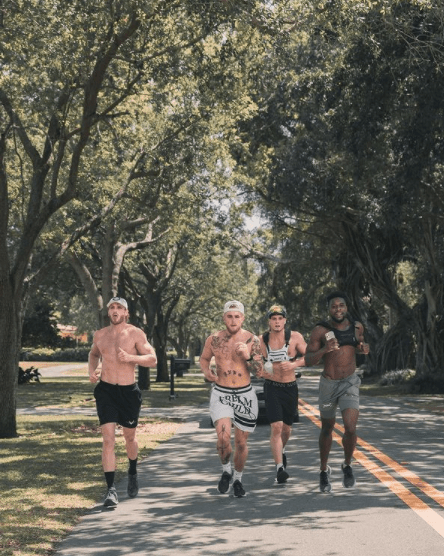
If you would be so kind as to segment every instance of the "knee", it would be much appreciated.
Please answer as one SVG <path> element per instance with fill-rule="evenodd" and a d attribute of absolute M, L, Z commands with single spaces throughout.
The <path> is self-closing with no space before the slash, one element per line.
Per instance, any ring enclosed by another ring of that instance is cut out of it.
<path fill-rule="evenodd" d="M 356 424 L 347 424 L 349 425 L 344 425 L 344 435 L 349 437 L 350 436 L 355 436 L 356 434 Z"/>
<path fill-rule="evenodd" d="M 104 436 L 103 439 L 103 446 L 104 450 L 113 450 L 115 445 L 115 438 L 111 436 Z"/>
<path fill-rule="evenodd" d="M 323 422 L 322 425 L 320 433 L 322 436 L 326 437 L 331 435 L 334 427 L 335 422 Z"/>
<path fill-rule="evenodd" d="M 277 437 L 281 436 L 283 429 L 283 423 L 281 422 L 275 422 L 271 424 L 271 436 L 273 437 Z"/>

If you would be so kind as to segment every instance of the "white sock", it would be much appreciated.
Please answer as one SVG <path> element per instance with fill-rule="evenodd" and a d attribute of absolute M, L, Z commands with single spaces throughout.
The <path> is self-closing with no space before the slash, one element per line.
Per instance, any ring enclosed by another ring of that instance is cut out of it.
<path fill-rule="evenodd" d="M 226 472 L 230 474 L 231 476 L 232 472 L 232 468 L 231 463 L 230 461 L 229 463 L 222 465 L 223 472 Z"/>
<path fill-rule="evenodd" d="M 279 471 L 279 469 L 284 467 L 283 464 L 284 463 L 280 463 L 276 465 L 276 471 Z"/>
<path fill-rule="evenodd" d="M 239 480 L 241 482 L 243 472 L 239 472 L 235 470 L 234 469 L 233 480 L 234 481 Z"/>

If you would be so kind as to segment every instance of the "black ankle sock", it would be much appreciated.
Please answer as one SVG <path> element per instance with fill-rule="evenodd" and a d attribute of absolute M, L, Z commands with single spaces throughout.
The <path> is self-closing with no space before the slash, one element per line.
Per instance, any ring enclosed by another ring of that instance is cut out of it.
<path fill-rule="evenodd" d="M 129 468 L 128 473 L 132 475 L 138 474 L 137 473 L 137 464 L 138 458 L 137 458 L 133 460 L 129 459 Z"/>
<path fill-rule="evenodd" d="M 107 485 L 108 488 L 110 488 L 113 486 L 115 477 L 115 472 L 104 472 Z"/>

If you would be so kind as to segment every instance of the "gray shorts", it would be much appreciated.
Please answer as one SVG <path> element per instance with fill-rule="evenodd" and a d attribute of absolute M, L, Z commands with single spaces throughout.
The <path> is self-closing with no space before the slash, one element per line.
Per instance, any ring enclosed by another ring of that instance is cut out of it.
<path fill-rule="evenodd" d="M 330 380 L 321 375 L 319 386 L 319 406 L 321 417 L 330 419 L 335 418 L 337 406 L 342 411 L 349 408 L 353 408 L 359 410 L 359 387 L 362 381 L 357 374 L 353 374 L 344 379 L 338 380 Z"/>
<path fill-rule="evenodd" d="M 240 388 L 233 388 L 223 387 L 216 384 L 213 388 L 210 399 L 210 413 L 213 423 L 222 418 L 231 418 L 235 426 L 243 431 L 249 432 L 253 432 L 255 428 L 258 414 L 258 402 L 256 394 L 251 385 Z"/>

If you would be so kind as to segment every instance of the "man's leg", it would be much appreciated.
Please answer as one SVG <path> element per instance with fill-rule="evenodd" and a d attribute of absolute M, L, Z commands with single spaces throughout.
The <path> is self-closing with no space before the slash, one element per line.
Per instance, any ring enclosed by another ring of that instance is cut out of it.
<path fill-rule="evenodd" d="M 291 434 L 291 427 L 282 421 L 271 423 L 271 435 L 270 439 L 271 449 L 276 466 L 276 479 L 278 483 L 282 484 L 286 482 L 289 477 L 289 475 L 285 468 L 283 452 Z"/>
<path fill-rule="evenodd" d="M 231 426 L 232 428 L 231 418 L 221 418 L 215 422 L 215 426 L 217 435 L 217 449 L 222 465 L 222 475 L 217 488 L 220 494 L 224 494 L 229 490 L 232 477 L 231 456 L 232 452 L 231 439 Z"/>
<path fill-rule="evenodd" d="M 344 452 L 344 463 L 342 464 L 343 478 L 343 486 L 346 488 L 353 488 L 356 483 L 351 465 L 351 462 L 357 441 L 356 429 L 359 412 L 359 410 L 354 408 L 347 408 L 342 411 L 344 427 L 345 430 L 342 441 Z"/>
<path fill-rule="evenodd" d="M 240 430 L 236 426 L 235 431 L 235 448 L 233 460 L 234 462 L 233 485 L 234 497 L 244 497 L 246 494 L 242 484 L 242 475 L 248 454 L 248 445 L 247 443 L 249 432 Z"/>
<path fill-rule="evenodd" d="M 271 424 L 271 432 L 270 441 L 271 449 L 274 460 L 277 465 L 283 463 L 283 451 L 290 437 L 291 433 L 291 427 L 283 423 L 283 421 L 278 421 Z"/>
<path fill-rule="evenodd" d="M 344 433 L 342 441 L 344 452 L 344 465 L 350 465 L 357 441 L 357 437 L 356 430 L 359 413 L 359 410 L 352 408 L 348 408 L 343 411 L 342 414 L 345 432 Z"/>
<path fill-rule="evenodd" d="M 231 439 L 231 430 L 232 424 L 230 418 L 223 418 L 218 420 L 215 424 L 216 431 L 217 435 L 217 450 L 221 461 L 223 465 L 228 464 L 230 460 L 232 452 Z"/>
<path fill-rule="evenodd" d="M 124 437 L 126 446 L 126 450 L 129 460 L 133 460 L 137 459 L 138 455 L 138 445 L 136 437 L 136 428 L 130 428 L 122 427 Z"/>
<path fill-rule="evenodd" d="M 136 437 L 136 428 L 130 428 L 122 427 L 126 446 L 126 450 L 129 461 L 128 480 L 127 492 L 129 497 L 133 498 L 137 496 L 139 489 L 137 474 L 138 443 Z"/>
<path fill-rule="evenodd" d="M 249 434 L 249 432 L 240 430 L 235 426 L 235 440 L 234 465 L 235 471 L 242 472 L 244 468 L 247 459 L 248 453 L 248 446 L 247 442 Z"/>
<path fill-rule="evenodd" d="M 332 433 L 334 426 L 335 422 L 335 418 L 326 419 L 321 417 L 322 425 L 319 438 L 320 462 L 320 467 L 321 471 L 326 471 L 329 454 L 331 449 L 332 441 Z"/>
<path fill-rule="evenodd" d="M 320 461 L 320 491 L 324 493 L 329 493 L 331 490 L 331 484 L 329 479 L 330 469 L 327 463 L 332 443 L 332 433 L 335 422 L 335 418 L 326 419 L 321 417 L 322 424 L 319 439 Z"/>
<path fill-rule="evenodd" d="M 116 467 L 115 446 L 115 423 L 107 423 L 101 426 L 103 442 L 102 451 L 102 463 L 104 472 L 115 472 Z"/>
<path fill-rule="evenodd" d="M 118 503 L 117 493 L 114 484 L 115 472 L 116 468 L 115 445 L 115 423 L 107 423 L 101 426 L 103 440 L 102 453 L 102 463 L 108 490 L 104 501 L 104 505 L 110 507 L 116 506 Z"/>

